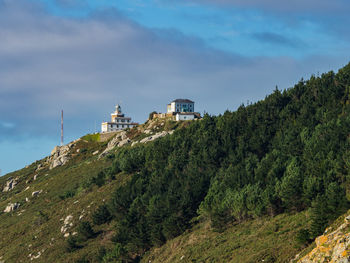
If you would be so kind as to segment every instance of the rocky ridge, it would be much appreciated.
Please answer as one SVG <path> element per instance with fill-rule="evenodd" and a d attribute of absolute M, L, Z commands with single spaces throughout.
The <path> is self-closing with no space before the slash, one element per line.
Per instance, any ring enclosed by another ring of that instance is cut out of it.
<path fill-rule="evenodd" d="M 350 262 L 350 215 L 345 217 L 344 222 L 337 228 L 333 232 L 331 228 L 327 228 L 322 236 L 320 236 L 315 240 L 316 246 L 312 251 L 297 261 L 295 262 L 302 263 L 324 263 L 328 262 L 333 263 L 337 262 L 340 263 L 346 263 Z"/>
<path fill-rule="evenodd" d="M 166 130 L 160 131 L 159 132 L 160 126 L 164 126 L 164 122 L 162 122 L 157 125 L 157 123 L 153 121 L 149 121 L 149 123 L 145 124 L 145 128 L 141 126 L 137 127 L 137 131 L 142 134 L 148 135 L 150 135 L 141 139 L 135 139 L 128 136 L 128 132 L 125 130 L 117 131 L 115 136 L 108 142 L 107 146 L 103 152 L 99 155 L 99 159 L 107 155 L 116 147 L 121 147 L 130 143 L 132 147 L 133 146 L 140 143 L 147 143 L 155 140 L 165 136 L 174 132 L 174 130 L 164 131 Z"/>
<path fill-rule="evenodd" d="M 70 152 L 71 150 L 76 144 L 80 140 L 80 138 L 66 145 L 62 146 L 57 146 L 52 150 L 51 155 L 47 158 L 46 163 L 49 164 L 50 170 L 56 167 L 61 166 L 67 163 L 70 159 Z M 38 167 L 39 170 L 42 167 Z"/>

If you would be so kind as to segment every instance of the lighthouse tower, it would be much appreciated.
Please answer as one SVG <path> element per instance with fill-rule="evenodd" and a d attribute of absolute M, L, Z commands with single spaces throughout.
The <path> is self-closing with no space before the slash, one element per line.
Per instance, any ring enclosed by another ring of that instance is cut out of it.
<path fill-rule="evenodd" d="M 118 103 L 115 107 L 115 112 L 111 113 L 111 122 L 103 122 L 101 126 L 102 133 L 103 132 L 111 132 L 121 130 L 128 128 L 131 128 L 139 124 L 137 123 L 131 122 L 131 118 L 129 117 L 125 117 L 125 116 L 122 112 L 121 107 Z"/>

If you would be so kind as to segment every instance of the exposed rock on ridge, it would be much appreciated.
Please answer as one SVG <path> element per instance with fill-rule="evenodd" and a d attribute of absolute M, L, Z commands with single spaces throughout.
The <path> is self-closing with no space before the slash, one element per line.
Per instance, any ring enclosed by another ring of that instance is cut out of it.
<path fill-rule="evenodd" d="M 99 156 L 99 158 L 104 157 L 116 147 L 121 147 L 129 143 L 133 143 L 130 145 L 133 146 L 136 144 L 141 143 L 145 143 L 153 141 L 157 139 L 165 136 L 174 132 L 174 130 L 170 130 L 172 131 L 164 131 L 156 133 L 155 134 L 142 139 L 143 140 L 138 141 L 134 141 L 131 139 L 127 137 L 127 132 L 125 131 L 119 131 L 115 137 L 109 142 L 106 148 Z M 146 130 L 145 133 L 150 134 L 151 132 L 152 131 Z"/>
<path fill-rule="evenodd" d="M 56 146 L 52 151 L 50 156 L 48 157 L 47 162 L 51 166 L 48 168 L 52 169 L 56 167 L 61 166 L 67 163 L 70 159 L 70 150 L 75 146 L 76 142 L 80 140 L 81 139 L 78 139 L 66 145 L 62 146 Z"/>
<path fill-rule="evenodd" d="M 350 216 L 347 216 L 344 221 L 344 223 L 340 226 L 333 232 L 329 233 L 330 229 L 326 229 L 325 234 L 315 239 L 316 246 L 313 250 L 297 262 L 300 263 L 322 263 L 331 262 L 346 263 L 350 262 L 350 234 L 349 230 L 350 222 Z"/>

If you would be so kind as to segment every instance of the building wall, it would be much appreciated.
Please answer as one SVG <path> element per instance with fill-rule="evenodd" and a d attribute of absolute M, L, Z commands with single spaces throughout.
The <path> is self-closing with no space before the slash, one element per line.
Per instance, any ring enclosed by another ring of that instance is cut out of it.
<path fill-rule="evenodd" d="M 171 104 L 168 104 L 167 107 L 167 113 L 168 113 L 172 112 L 172 108 Z"/>
<path fill-rule="evenodd" d="M 182 103 L 172 102 L 171 105 L 171 111 L 174 112 L 194 112 L 194 103 Z"/>
<path fill-rule="evenodd" d="M 101 127 L 101 131 L 104 132 L 108 132 L 108 124 L 106 123 L 102 123 Z"/>
<path fill-rule="evenodd" d="M 195 119 L 195 115 L 193 114 L 189 114 L 183 115 L 185 114 L 176 114 L 176 121 L 187 120 L 193 120 Z"/>
<path fill-rule="evenodd" d="M 130 128 L 132 128 L 137 125 L 133 123 L 114 123 L 108 122 L 110 123 L 103 123 L 101 127 L 102 132 L 111 132 L 125 129 Z"/>

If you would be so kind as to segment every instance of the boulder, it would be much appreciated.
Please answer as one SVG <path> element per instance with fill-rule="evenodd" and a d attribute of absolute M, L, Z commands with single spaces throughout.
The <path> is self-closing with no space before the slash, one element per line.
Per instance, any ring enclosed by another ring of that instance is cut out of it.
<path fill-rule="evenodd" d="M 69 235 L 70 234 L 66 232 L 73 226 L 72 219 L 73 221 L 73 217 L 72 215 L 68 215 L 64 220 L 63 225 L 63 227 L 62 225 L 60 232 L 64 234 L 64 237 L 68 237 Z"/>
<path fill-rule="evenodd" d="M 36 171 L 38 171 L 44 168 L 45 167 L 41 164 L 39 164 L 36 169 Z"/>
<path fill-rule="evenodd" d="M 4 213 L 8 213 L 14 211 L 20 207 L 20 204 L 18 203 L 9 203 L 7 207 L 5 208 Z"/>
<path fill-rule="evenodd" d="M 139 141 L 136 141 L 132 142 L 131 146 L 133 146 L 139 143 Z"/>
<path fill-rule="evenodd" d="M 12 190 L 18 183 L 18 178 L 13 179 L 11 176 L 6 183 L 5 187 L 3 188 L 3 192 L 7 192 Z"/>
<path fill-rule="evenodd" d="M 140 141 L 140 143 L 145 143 L 156 140 L 157 139 L 165 136 L 169 134 L 171 134 L 171 132 L 163 131 L 161 132 L 159 132 L 151 136 L 145 138 Z"/>
<path fill-rule="evenodd" d="M 36 191 L 32 192 L 32 197 L 38 196 L 41 192 L 42 194 L 42 190 L 38 191 Z"/>
<path fill-rule="evenodd" d="M 126 134 L 126 131 L 121 130 L 116 133 L 115 137 L 112 138 L 108 143 L 106 148 L 99 156 L 99 158 L 101 158 L 105 156 L 110 152 L 117 146 L 121 147 L 120 146 L 120 142 L 123 145 L 129 142 L 130 142 Z"/>
<path fill-rule="evenodd" d="M 130 141 L 131 140 L 127 138 L 119 142 L 117 146 L 120 147 L 121 147 L 129 143 Z"/>
<path fill-rule="evenodd" d="M 69 160 L 70 149 L 75 145 L 74 143 L 70 143 L 70 144 L 62 146 L 57 146 L 51 151 L 51 155 L 49 156 L 47 161 L 50 165 L 50 167 L 48 168 L 52 169 L 56 167 L 61 166 L 67 163 Z"/>

